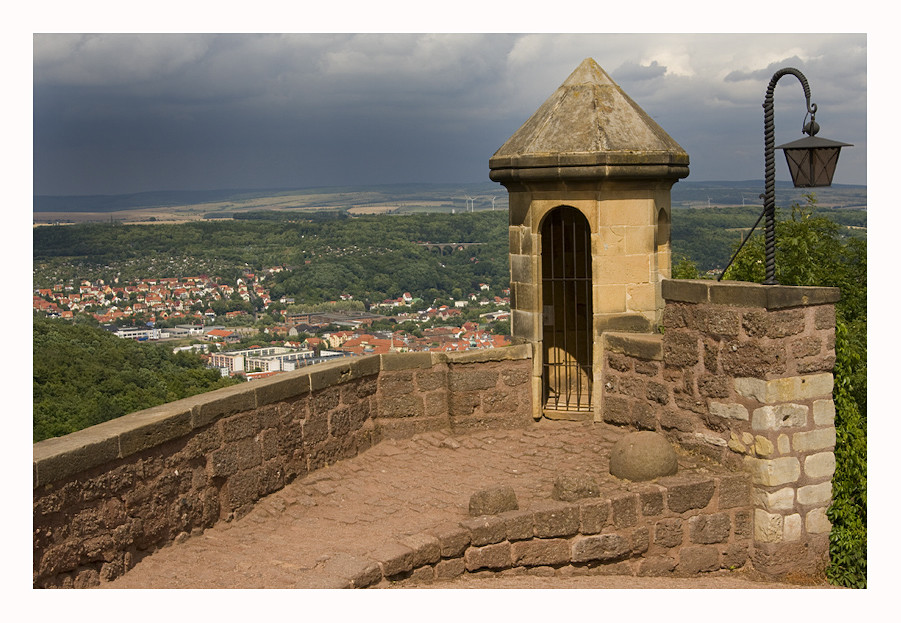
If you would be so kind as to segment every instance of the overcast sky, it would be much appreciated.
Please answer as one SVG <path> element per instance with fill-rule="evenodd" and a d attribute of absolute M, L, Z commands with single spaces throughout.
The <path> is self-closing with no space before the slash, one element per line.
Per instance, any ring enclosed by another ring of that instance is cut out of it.
<path fill-rule="evenodd" d="M 763 100 L 770 77 L 779 67 L 796 66 L 809 80 L 822 136 L 855 144 L 842 152 L 835 183 L 866 184 L 867 148 L 867 35 L 747 34 L 260 34 L 37 34 L 33 36 L 34 194 L 108 194 L 158 190 L 291 187 L 419 182 L 488 182 L 488 159 L 586 57 L 591 57 L 690 154 L 691 181 L 763 179 Z M 805 110 L 802 86 L 793 76 L 784 76 L 776 89 L 776 144 L 800 138 Z M 781 152 L 777 161 L 777 179 L 789 179 Z"/>

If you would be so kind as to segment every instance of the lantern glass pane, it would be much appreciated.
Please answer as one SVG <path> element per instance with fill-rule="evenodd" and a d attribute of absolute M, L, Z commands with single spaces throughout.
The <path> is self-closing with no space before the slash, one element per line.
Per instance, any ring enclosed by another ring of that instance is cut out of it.
<path fill-rule="evenodd" d="M 795 187 L 818 187 L 831 185 L 840 151 L 840 147 L 821 147 L 806 149 L 784 149 L 787 164 Z"/>

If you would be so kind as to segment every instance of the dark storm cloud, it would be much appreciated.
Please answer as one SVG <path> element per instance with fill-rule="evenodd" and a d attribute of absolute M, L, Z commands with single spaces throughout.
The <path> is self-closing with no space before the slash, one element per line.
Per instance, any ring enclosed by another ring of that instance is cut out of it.
<path fill-rule="evenodd" d="M 865 179 L 866 37 L 862 35 L 421 35 L 389 34 L 223 35 L 35 35 L 34 40 L 34 192 L 38 194 L 79 194 L 133 192 L 142 190 L 313 186 L 427 181 L 456 182 L 487 181 L 487 160 L 585 57 L 592 57 L 692 155 L 692 179 L 742 179 L 759 177 L 759 108 L 771 70 L 789 61 L 807 73 L 822 111 L 829 110 L 829 136 L 854 143 L 858 153 L 842 157 L 841 181 L 861 182 Z"/>

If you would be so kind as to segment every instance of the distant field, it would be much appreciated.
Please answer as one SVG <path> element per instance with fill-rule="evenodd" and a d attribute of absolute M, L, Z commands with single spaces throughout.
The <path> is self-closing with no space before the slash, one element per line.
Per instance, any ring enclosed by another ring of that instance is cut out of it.
<path fill-rule="evenodd" d="M 262 210 L 297 213 L 337 210 L 353 215 L 382 214 L 399 214 L 428 211 L 449 212 L 477 211 L 507 208 L 507 196 L 503 188 L 493 184 L 470 184 L 457 187 L 441 185 L 401 185 L 367 188 L 351 188 L 257 191 L 233 191 L 230 195 L 225 191 L 204 193 L 192 192 L 148 193 L 136 195 L 85 197 L 35 197 L 34 225 L 114 221 L 131 224 L 148 223 L 179 223 L 202 220 L 229 219 L 235 214 Z M 215 194 L 215 200 L 190 201 L 194 199 L 207 198 Z"/>
<path fill-rule="evenodd" d="M 203 220 L 230 219 L 235 214 L 259 211 L 295 212 L 301 219 L 306 212 L 343 211 L 352 216 L 425 212 L 461 213 L 470 211 L 505 210 L 508 206 L 507 191 L 497 183 L 455 185 L 430 184 L 283 190 L 250 190 L 141 193 L 133 195 L 86 197 L 34 197 L 33 221 L 35 225 L 114 221 L 127 224 L 180 223 Z M 693 209 L 738 207 L 759 214 L 762 182 L 695 182 L 681 181 L 672 188 L 672 206 L 677 209 Z M 867 209 L 866 186 L 837 185 L 830 188 L 813 189 L 822 208 Z M 804 203 L 805 190 L 792 188 L 789 183 L 777 183 L 777 205 L 787 206 L 794 202 Z"/>

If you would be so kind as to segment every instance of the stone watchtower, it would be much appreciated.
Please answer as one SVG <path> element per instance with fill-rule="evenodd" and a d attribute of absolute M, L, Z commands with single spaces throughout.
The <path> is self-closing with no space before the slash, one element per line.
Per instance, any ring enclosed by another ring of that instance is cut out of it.
<path fill-rule="evenodd" d="M 512 333 L 534 344 L 533 390 L 533 417 L 601 420 L 600 392 L 592 389 L 600 384 L 603 356 L 600 337 L 604 331 L 652 332 L 659 324 L 663 308 L 661 280 L 670 277 L 670 191 L 673 184 L 688 175 L 689 155 L 622 90 L 593 59 L 586 59 L 489 160 L 490 178 L 504 185 L 509 193 Z"/>

